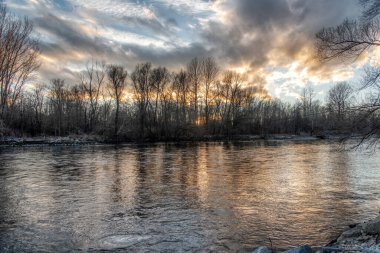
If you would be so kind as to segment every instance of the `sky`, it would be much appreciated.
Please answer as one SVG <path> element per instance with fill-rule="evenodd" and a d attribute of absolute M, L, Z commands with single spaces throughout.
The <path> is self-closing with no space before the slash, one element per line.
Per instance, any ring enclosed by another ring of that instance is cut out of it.
<path fill-rule="evenodd" d="M 246 74 L 250 85 L 256 86 L 273 97 L 291 101 L 297 98 L 304 87 L 312 86 L 321 101 L 333 83 L 344 81 L 355 82 L 363 65 L 369 61 L 369 57 L 365 56 L 353 64 L 343 64 L 339 62 L 322 63 L 316 59 L 314 49 L 315 33 L 324 27 L 336 26 L 347 18 L 358 18 L 361 10 L 357 0 L 148 0 L 144 1 L 130 0 L 4 0 L 9 9 L 20 16 L 27 16 L 34 22 L 35 34 L 39 39 L 42 52 L 38 79 L 48 83 L 51 78 L 63 78 L 71 82 L 78 80 L 78 75 L 92 59 L 125 66 L 131 73 L 137 63 L 149 61 L 156 66 L 164 66 L 174 71 L 184 67 L 194 57 L 214 57 L 222 69 L 230 69 Z"/>

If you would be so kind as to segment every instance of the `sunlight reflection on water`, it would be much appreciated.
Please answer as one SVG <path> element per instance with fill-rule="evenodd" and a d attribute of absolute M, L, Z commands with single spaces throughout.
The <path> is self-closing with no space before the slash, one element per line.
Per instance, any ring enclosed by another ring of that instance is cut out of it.
<path fill-rule="evenodd" d="M 336 150 L 336 145 L 323 142 L 297 143 L 288 142 L 256 143 L 240 143 L 160 144 L 143 146 L 129 145 L 120 147 L 106 146 L 0 148 L 0 251 L 67 251 L 76 250 L 97 251 L 101 250 L 156 251 L 195 251 L 199 249 L 221 252 L 251 249 L 258 245 L 269 245 L 269 237 L 277 247 L 282 248 L 302 244 L 321 245 L 335 238 L 346 225 L 374 217 L 380 209 L 380 180 L 379 155 L 369 156 L 363 153 L 351 151 L 343 152 Z"/>

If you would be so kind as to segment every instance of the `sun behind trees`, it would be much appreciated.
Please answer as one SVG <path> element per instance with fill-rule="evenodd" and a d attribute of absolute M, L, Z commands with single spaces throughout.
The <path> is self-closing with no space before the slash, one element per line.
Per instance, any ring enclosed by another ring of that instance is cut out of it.
<path fill-rule="evenodd" d="M 171 74 L 165 67 L 154 67 L 149 63 L 138 64 L 130 75 L 120 66 L 89 63 L 86 71 L 78 77 L 78 84 L 70 85 L 61 79 L 52 79 L 49 85 L 37 85 L 31 89 L 26 89 L 15 104 L 12 120 L 3 120 L 7 125 L 9 134 L 48 135 L 64 136 L 71 134 L 92 134 L 104 136 L 108 139 L 118 138 L 120 140 L 175 140 L 200 138 L 206 135 L 221 135 L 252 134 L 265 135 L 277 133 L 297 133 L 309 131 L 309 124 L 307 118 L 298 118 L 296 112 L 303 112 L 300 104 L 292 105 L 276 100 L 263 100 L 254 86 L 248 86 L 244 76 L 232 71 L 223 72 L 217 77 L 202 69 L 196 80 L 186 69 Z M 211 69 L 213 73 L 219 68 L 212 58 L 196 59 L 201 64 L 215 64 Z M 313 118 L 321 124 L 315 124 L 316 129 L 323 124 L 324 110 Z"/>

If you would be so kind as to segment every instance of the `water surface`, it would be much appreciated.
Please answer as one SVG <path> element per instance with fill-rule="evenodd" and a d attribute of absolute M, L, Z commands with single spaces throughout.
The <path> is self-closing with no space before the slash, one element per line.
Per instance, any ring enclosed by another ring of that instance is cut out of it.
<path fill-rule="evenodd" d="M 0 252 L 22 251 L 35 252 L 100 251 L 106 250 L 136 252 L 214 252 L 248 251 L 259 245 L 270 245 L 270 239 L 277 248 L 285 248 L 301 244 L 320 245 L 331 241 L 349 224 L 375 217 L 380 210 L 380 155 L 349 151 L 340 152 L 335 144 L 320 141 L 307 143 L 279 142 L 174 144 L 161 144 L 141 146 L 131 145 L 121 146 L 37 147 L 0 148 Z"/>

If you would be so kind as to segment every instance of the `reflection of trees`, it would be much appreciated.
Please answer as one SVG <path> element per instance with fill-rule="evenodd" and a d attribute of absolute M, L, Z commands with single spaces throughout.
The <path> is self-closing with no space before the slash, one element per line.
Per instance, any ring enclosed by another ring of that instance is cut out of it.
<path fill-rule="evenodd" d="M 135 207 L 136 213 L 139 217 L 146 217 L 147 213 L 147 209 L 146 208 L 150 203 L 154 203 L 154 196 L 152 196 L 152 192 L 151 187 L 153 187 L 149 182 L 149 178 L 147 165 L 148 161 L 148 155 L 152 155 L 153 151 L 148 153 L 146 148 L 142 147 L 136 147 L 136 158 L 137 176 L 136 197 L 135 199 L 136 203 Z"/>
<path fill-rule="evenodd" d="M 110 178 L 110 185 L 109 189 L 106 188 L 105 190 L 110 192 L 114 205 L 116 205 L 120 208 L 124 209 L 127 207 L 129 208 L 135 204 L 135 195 L 136 191 L 137 179 L 139 173 L 136 172 L 135 165 L 136 165 L 135 160 L 136 158 L 132 151 L 134 150 L 132 149 L 120 147 L 114 147 L 111 151 L 111 156 L 108 161 L 108 169 L 106 173 L 105 184 L 107 188 L 107 179 Z M 112 204 L 110 208 L 114 207 Z M 124 212 L 126 210 L 120 210 Z"/>
<path fill-rule="evenodd" d="M 161 177 L 161 183 L 165 185 L 169 185 L 173 181 L 173 177 L 175 177 L 175 175 L 173 175 L 173 157 L 172 155 L 175 151 L 171 145 L 164 145 L 163 149 L 162 162 L 162 167 L 163 171 Z"/>
<path fill-rule="evenodd" d="M 114 152 L 114 167 L 112 175 L 113 180 L 112 189 L 112 193 L 113 191 L 112 197 L 113 201 L 118 203 L 122 202 L 122 182 L 120 169 L 122 160 L 121 161 L 120 154 L 120 149 L 116 148 Z"/>

